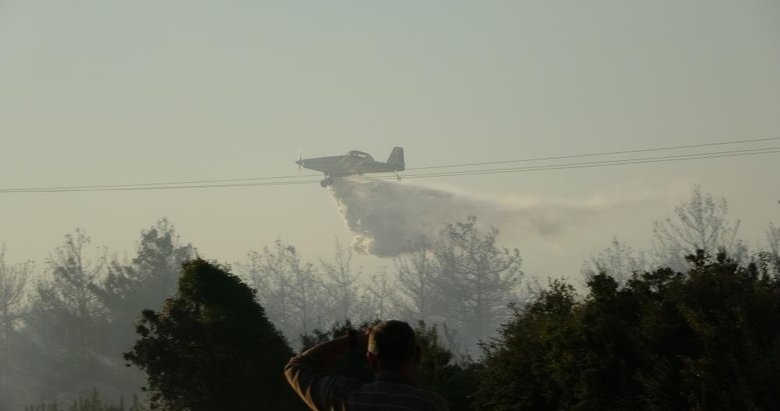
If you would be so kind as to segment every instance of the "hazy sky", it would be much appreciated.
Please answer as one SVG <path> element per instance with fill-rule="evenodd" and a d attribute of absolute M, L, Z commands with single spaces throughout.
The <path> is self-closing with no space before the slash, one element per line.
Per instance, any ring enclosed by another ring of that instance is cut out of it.
<path fill-rule="evenodd" d="M 74 1 L 0 0 L 0 188 L 256 177 L 295 174 L 298 148 L 307 156 L 334 155 L 358 148 L 384 160 L 394 145 L 405 147 L 407 167 L 573 154 L 759 138 L 780 137 L 780 4 L 777 0 L 615 1 L 279 2 L 235 1 Z M 230 262 L 242 260 L 247 252 L 280 238 L 298 246 L 310 259 L 331 254 L 334 236 L 348 243 L 351 237 L 330 193 L 316 185 L 188 190 L 41 194 L 0 194 L 0 243 L 6 243 L 8 261 L 42 260 L 76 227 L 84 228 L 96 244 L 130 254 L 140 231 L 165 216 L 207 257 Z M 588 169 L 458 177 L 401 182 L 439 187 L 499 201 L 616 202 L 622 205 L 551 236 L 504 231 L 508 245 L 519 247 L 529 274 L 574 276 L 584 260 L 618 236 L 639 248 L 648 246 L 653 221 L 667 216 L 693 185 L 730 201 L 732 216 L 743 219 L 742 237 L 755 246 L 770 220 L 780 224 L 780 153 L 749 157 Z M 390 261 L 362 257 L 364 266 L 390 265 Z M 761 146 L 780 146 L 779 140 Z"/>

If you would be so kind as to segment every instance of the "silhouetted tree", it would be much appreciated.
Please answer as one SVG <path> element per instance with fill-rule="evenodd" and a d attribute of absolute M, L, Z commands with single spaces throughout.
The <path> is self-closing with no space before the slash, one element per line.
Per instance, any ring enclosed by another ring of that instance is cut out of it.
<path fill-rule="evenodd" d="M 577 300 L 573 287 L 561 281 L 554 281 L 525 307 L 516 307 L 512 320 L 501 327 L 498 339 L 484 344 L 485 357 L 479 375 L 479 384 L 475 395 L 478 410 L 530 409 L 535 410 L 555 410 L 572 409 L 576 380 L 576 362 L 580 353 L 574 340 L 581 328 L 574 317 Z"/>
<path fill-rule="evenodd" d="M 512 320 L 502 327 L 499 339 L 485 346 L 485 357 L 477 394 L 477 405 L 482 409 L 596 409 L 611 410 L 634 409 L 689 409 L 693 410 L 774 409 L 780 400 L 780 285 L 777 278 L 760 275 L 755 266 L 744 267 L 722 254 L 712 257 L 702 249 L 688 258 L 691 268 L 684 274 L 666 268 L 635 274 L 621 288 L 609 275 L 597 274 L 590 279 L 586 298 L 579 301 L 570 286 L 556 281 L 530 304 L 517 310 Z"/>
<path fill-rule="evenodd" d="M 33 268 L 32 262 L 27 262 L 15 264 L 8 264 L 5 259 L 5 247 L 0 245 L 0 409 L 10 409 L 12 400 L 21 388 L 10 383 L 20 380 L 19 366 L 21 365 L 16 355 L 11 355 L 16 347 L 14 343 L 18 340 L 17 335 L 17 328 L 23 315 L 23 299 L 25 290 Z"/>
<path fill-rule="evenodd" d="M 372 321 L 379 319 L 387 318 L 389 314 L 394 312 L 395 304 L 395 296 L 396 288 L 386 269 L 383 269 L 378 272 L 370 276 L 369 282 L 360 287 L 360 297 L 359 305 L 356 310 L 357 318 L 362 321 Z"/>
<path fill-rule="evenodd" d="M 275 409 L 283 399 L 291 397 L 280 372 L 292 353 L 281 333 L 266 318 L 264 309 L 255 300 L 255 292 L 224 267 L 199 259 L 185 262 L 175 297 L 168 299 L 159 312 L 145 309 L 137 330 L 140 337 L 131 350 L 125 354 L 125 359 L 136 365 L 147 373 L 153 408 L 169 410 L 264 410 Z"/>
<path fill-rule="evenodd" d="M 457 329 L 467 342 L 474 343 L 479 339 L 489 337 L 500 322 L 504 320 L 508 314 L 507 305 L 515 299 L 517 287 L 522 276 L 520 268 L 521 258 L 517 249 L 511 250 L 500 248 L 497 242 L 498 230 L 492 227 L 484 233 L 477 228 L 477 217 L 469 216 L 465 222 L 449 224 L 443 232 L 442 238 L 435 250 L 440 273 L 437 284 L 440 293 L 447 303 L 443 312 L 448 323 Z"/>
<path fill-rule="evenodd" d="M 264 247 L 262 252 L 250 252 L 248 265 L 243 268 L 244 276 L 249 279 L 251 285 L 256 289 L 260 303 L 265 307 L 269 317 L 290 340 L 294 340 L 300 335 L 321 325 L 323 321 L 324 294 L 322 281 L 317 276 L 311 263 L 302 261 L 294 246 L 276 240 L 272 247 Z"/>
<path fill-rule="evenodd" d="M 603 250 L 588 263 L 583 268 L 582 272 L 588 280 L 598 273 L 606 274 L 612 277 L 620 284 L 624 284 L 634 272 L 641 272 L 650 268 L 649 263 L 644 253 L 636 251 L 626 243 L 614 238 L 609 247 Z"/>
<path fill-rule="evenodd" d="M 440 270 L 439 263 L 430 245 L 424 240 L 420 240 L 411 252 L 399 256 L 395 261 L 397 281 L 400 292 L 400 306 L 404 317 L 424 321 L 429 321 L 433 315 L 437 314 L 437 309 L 441 314 L 441 306 L 446 298 L 439 288 L 437 283 Z"/>
<path fill-rule="evenodd" d="M 655 254 L 659 265 L 666 265 L 677 271 L 685 271 L 688 267 L 686 260 L 687 255 L 695 254 L 697 250 L 702 250 L 713 256 L 722 250 L 738 260 L 744 258 L 747 250 L 737 236 L 740 224 L 739 220 L 733 223 L 727 219 L 728 207 L 725 198 L 716 200 L 709 194 L 702 194 L 701 188 L 697 186 L 692 191 L 690 200 L 677 206 L 675 210 L 675 217 L 655 222 L 654 229 Z"/>
<path fill-rule="evenodd" d="M 95 287 L 105 273 L 106 262 L 105 249 L 98 248 L 93 255 L 89 250 L 90 239 L 81 229 L 65 236 L 65 242 L 50 255 L 47 262 L 48 268 L 46 277 L 37 282 L 33 293 L 30 312 L 25 320 L 27 339 L 36 345 L 35 350 L 28 359 L 28 368 L 40 385 L 42 397 L 57 400 L 74 397 L 86 391 L 92 386 L 103 388 L 103 384 L 111 380 L 111 370 L 98 357 L 96 350 L 102 343 L 102 331 L 107 320 L 105 307 L 95 293 Z"/>
<path fill-rule="evenodd" d="M 334 258 L 332 262 L 321 260 L 322 272 L 324 281 L 323 284 L 328 296 L 328 305 L 330 308 L 330 318 L 342 321 L 356 317 L 355 304 L 358 300 L 358 282 L 361 272 L 353 270 L 352 263 L 352 250 L 342 246 L 340 242 L 336 238 Z"/>
<path fill-rule="evenodd" d="M 135 257 L 126 264 L 115 260 L 109 266 L 106 278 L 95 288 L 95 292 L 108 311 L 111 332 L 107 332 L 104 338 L 110 342 L 108 349 L 115 358 L 120 358 L 121 354 L 134 339 L 134 323 L 143 309 L 160 306 L 164 300 L 174 294 L 182 263 L 195 257 L 195 248 L 190 244 L 182 244 L 173 225 L 166 219 L 161 219 L 153 226 L 141 232 L 141 237 L 138 243 Z"/>
<path fill-rule="evenodd" d="M 765 271 L 774 275 L 780 277 L 780 227 L 775 227 L 773 223 L 770 223 L 766 230 L 766 237 L 768 249 L 765 251 L 759 253 L 759 259 L 762 264 Z"/>
<path fill-rule="evenodd" d="M 421 321 L 419 321 L 415 330 L 418 343 L 421 347 L 422 355 L 421 362 L 418 367 L 418 382 L 420 386 L 438 393 L 443 397 L 452 411 L 464 411 L 474 409 L 472 395 L 477 384 L 477 374 L 478 364 L 465 359 L 458 361 L 455 354 L 446 347 L 439 334 L 439 328 L 434 325 L 428 325 Z"/>

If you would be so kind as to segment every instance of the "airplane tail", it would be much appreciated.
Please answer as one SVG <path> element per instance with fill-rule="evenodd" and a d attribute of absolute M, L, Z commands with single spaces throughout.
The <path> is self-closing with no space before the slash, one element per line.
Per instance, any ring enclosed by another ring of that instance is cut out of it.
<path fill-rule="evenodd" d="M 401 171 L 405 169 L 404 152 L 402 147 L 394 147 L 387 161 L 387 164 L 398 167 L 397 171 Z"/>

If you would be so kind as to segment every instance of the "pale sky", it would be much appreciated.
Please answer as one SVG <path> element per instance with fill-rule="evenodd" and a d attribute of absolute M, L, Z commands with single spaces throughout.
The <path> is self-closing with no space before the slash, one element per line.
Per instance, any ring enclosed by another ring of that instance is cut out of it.
<path fill-rule="evenodd" d="M 384 160 L 394 145 L 405 147 L 407 167 L 564 155 L 750 139 L 780 137 L 780 3 L 776 0 L 616 1 L 279 2 L 164 0 L 104 1 L 0 0 L 0 188 L 256 177 L 295 174 L 298 149 L 306 156 L 338 155 L 357 148 Z M 351 238 L 329 192 L 315 185 L 188 190 L 0 195 L 0 243 L 5 243 L 7 261 L 42 260 L 75 228 L 83 227 L 96 244 L 131 255 L 140 231 L 165 216 L 176 225 L 184 241 L 193 243 L 205 257 L 233 263 L 278 237 L 295 245 L 310 259 L 331 254 L 334 236 L 348 243 Z M 604 198 L 636 198 L 651 192 L 653 200 L 636 202 L 549 238 L 507 232 L 507 246 L 520 248 L 528 274 L 576 277 L 583 260 L 607 246 L 614 235 L 638 248 L 648 247 L 653 221 L 667 216 L 693 185 L 729 201 L 732 217 L 742 218 L 742 237 L 755 248 L 770 220 L 780 224 L 780 153 L 755 156 L 602 168 L 456 177 L 403 183 L 443 186 L 465 193 L 499 199 L 532 197 L 576 202 Z M 393 263 L 368 256 L 358 261 L 369 268 Z M 778 140 L 760 147 L 780 147 Z"/>

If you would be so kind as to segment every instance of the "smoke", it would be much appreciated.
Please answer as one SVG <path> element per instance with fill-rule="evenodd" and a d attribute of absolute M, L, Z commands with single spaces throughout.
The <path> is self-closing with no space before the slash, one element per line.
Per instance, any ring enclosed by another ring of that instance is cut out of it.
<path fill-rule="evenodd" d="M 422 186 L 413 183 L 361 178 L 336 180 L 331 187 L 331 192 L 348 227 L 354 235 L 353 246 L 356 252 L 384 257 L 391 257 L 412 250 L 423 238 L 434 241 L 446 224 L 463 221 L 470 215 L 478 216 L 478 222 L 481 227 L 494 226 L 503 231 L 528 235 L 551 236 L 609 210 L 646 200 L 649 194 L 628 200 L 613 200 L 598 198 L 575 202 L 528 197 L 500 199 L 480 197 L 445 189 Z"/>

